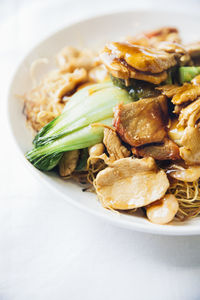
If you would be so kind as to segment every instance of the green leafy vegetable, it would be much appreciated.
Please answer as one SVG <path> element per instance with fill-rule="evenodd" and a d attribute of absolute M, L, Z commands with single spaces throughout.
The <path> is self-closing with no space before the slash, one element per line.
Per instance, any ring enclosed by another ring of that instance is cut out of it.
<path fill-rule="evenodd" d="M 179 83 L 183 84 L 185 82 L 189 82 L 196 76 L 200 74 L 200 66 L 197 67 L 193 66 L 192 67 L 188 66 L 183 66 L 185 67 L 180 67 L 178 73 L 179 71 Z"/>
<path fill-rule="evenodd" d="M 91 85 L 86 87 L 74 94 L 66 105 L 64 112 L 58 117 L 43 127 L 34 139 L 34 148 L 26 154 L 27 159 L 37 168 L 44 171 L 48 171 L 54 168 L 58 163 L 62 156 L 62 153 L 67 151 L 86 148 L 102 141 L 103 137 L 103 127 L 99 126 L 92 126 L 93 123 L 98 123 L 112 126 L 113 108 L 120 103 L 128 103 L 132 100 L 129 94 L 123 89 L 116 87 L 110 82 L 107 83 Z"/>
<path fill-rule="evenodd" d="M 144 81 L 139 80 L 131 79 L 128 80 L 127 85 L 125 81 L 125 80 L 119 78 L 113 77 L 115 76 L 110 75 L 113 83 L 115 85 L 126 90 L 129 94 L 132 97 L 133 101 L 138 101 L 139 99 L 157 96 L 159 93 L 159 91 L 155 90 L 155 85 L 152 84 Z"/>

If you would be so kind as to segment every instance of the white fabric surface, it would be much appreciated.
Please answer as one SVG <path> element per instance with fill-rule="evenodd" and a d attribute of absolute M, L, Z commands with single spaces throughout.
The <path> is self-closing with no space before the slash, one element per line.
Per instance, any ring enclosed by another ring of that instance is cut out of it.
<path fill-rule="evenodd" d="M 87 300 L 114 299 L 112 300 L 130 299 L 195 300 L 200 299 L 200 287 L 199 283 L 200 269 L 200 237 L 175 237 L 157 236 L 120 229 L 70 206 L 62 199 L 42 185 L 24 166 L 16 151 L 15 146 L 9 133 L 6 115 L 6 93 L 9 80 L 15 66 L 29 48 L 45 36 L 66 24 L 92 14 L 128 8 L 155 8 L 166 6 L 166 1 L 153 2 L 149 1 L 124 1 L 120 4 L 115 1 L 41 1 L 27 1 L 23 0 L 11 1 L 1 1 L 0 6 L 0 80 L 0 216 L 0 300 L 47 300 L 62 299 L 77 300 L 82 299 Z M 175 3 L 169 0 L 166 9 L 171 9 L 175 4 L 175 9 L 185 10 L 190 9 L 199 9 L 198 1 L 179 1 Z"/>

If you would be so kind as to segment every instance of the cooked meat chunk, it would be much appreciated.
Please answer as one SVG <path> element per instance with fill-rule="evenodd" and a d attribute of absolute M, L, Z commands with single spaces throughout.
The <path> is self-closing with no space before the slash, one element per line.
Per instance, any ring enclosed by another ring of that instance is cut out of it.
<path fill-rule="evenodd" d="M 180 164 L 174 164 L 170 166 L 167 171 L 168 175 L 169 175 L 173 178 L 181 181 L 188 182 L 193 182 L 199 179 L 200 177 L 200 166 L 184 166 Z"/>
<path fill-rule="evenodd" d="M 96 144 L 90 147 L 89 147 L 88 151 L 89 149 L 89 155 L 91 164 L 96 164 L 99 160 L 99 158 L 98 157 L 104 153 L 105 148 L 103 144 L 104 143 L 100 143 Z"/>
<path fill-rule="evenodd" d="M 133 44 L 145 46 L 149 47 L 157 47 L 157 45 L 161 42 L 166 41 L 174 43 L 180 43 L 181 41 L 178 30 L 176 28 L 168 27 L 162 27 L 164 28 L 160 28 L 157 30 L 136 35 L 136 36 L 126 38 L 127 41 Z"/>
<path fill-rule="evenodd" d="M 57 56 L 57 62 L 59 66 L 60 70 L 64 71 L 65 72 L 72 72 L 77 68 L 83 68 L 88 71 L 89 70 L 97 64 L 98 64 L 96 56 L 96 53 L 88 49 L 84 49 L 80 50 L 76 48 L 69 46 L 67 46 L 60 51 Z"/>
<path fill-rule="evenodd" d="M 116 161 L 104 170 L 99 172 L 96 178 L 95 185 L 97 194 L 103 206 L 109 208 L 124 210 L 131 209 L 144 206 L 157 200 L 164 196 L 169 186 L 169 182 L 165 173 L 163 170 L 158 170 L 158 169 L 153 158 L 134 159 L 130 157 L 131 158 L 124 158 Z"/>
<path fill-rule="evenodd" d="M 65 177 L 70 176 L 72 174 L 76 167 L 78 161 L 79 155 L 79 150 L 72 150 L 74 151 L 69 151 L 64 153 L 59 163 L 59 172 L 60 176 Z"/>
<path fill-rule="evenodd" d="M 179 204 L 177 198 L 172 194 L 166 194 L 163 198 L 147 206 L 146 212 L 148 218 L 152 223 L 159 224 L 163 225 L 168 223 L 172 221 L 177 213 L 179 208 Z"/>
<path fill-rule="evenodd" d="M 164 142 L 161 144 L 156 144 L 148 145 L 137 148 L 133 148 L 132 151 L 137 157 L 152 157 L 157 160 L 176 160 L 180 159 L 179 150 L 179 148 L 174 142 L 167 138 L 165 138 Z"/>
<path fill-rule="evenodd" d="M 184 131 L 184 132 L 183 136 L 181 140 L 182 146 L 180 149 L 180 155 L 184 161 L 188 164 L 200 164 L 200 129 L 196 127 L 187 127 Z"/>
<path fill-rule="evenodd" d="M 95 67 L 90 70 L 88 74 L 89 78 L 90 81 L 97 82 L 97 83 L 100 82 L 104 81 L 109 78 L 108 72 L 104 65 L 102 64 L 100 65 Z"/>
<path fill-rule="evenodd" d="M 157 49 L 162 50 L 168 53 L 174 54 L 174 56 L 176 59 L 178 63 L 178 64 L 182 66 L 187 64 L 187 65 L 192 63 L 191 60 L 191 58 L 189 54 L 185 48 L 181 45 L 177 43 L 172 42 L 168 42 L 164 41 L 165 42 L 162 42 L 157 45 Z"/>
<path fill-rule="evenodd" d="M 101 58 L 104 64 L 112 75 L 116 77 L 124 79 L 133 78 L 150 82 L 157 84 L 163 81 L 167 78 L 167 74 L 165 71 L 172 66 L 176 65 L 176 60 L 173 54 L 170 54 L 163 51 L 158 50 L 137 45 L 134 45 L 127 42 L 113 42 L 106 46 L 101 54 Z"/>
<path fill-rule="evenodd" d="M 185 126 L 195 127 L 195 126 L 197 122 L 200 118 L 200 98 L 198 98 L 198 99 L 187 106 L 181 110 L 179 117 L 179 121 L 178 126 L 181 127 L 187 127 Z"/>
<path fill-rule="evenodd" d="M 188 52 L 192 58 L 196 58 L 196 57 L 200 56 L 200 42 L 197 42 L 193 43 L 185 45 L 185 48 Z"/>
<path fill-rule="evenodd" d="M 173 27 L 162 27 L 162 28 L 146 33 L 145 36 L 151 40 L 151 45 L 152 45 L 156 46 L 157 44 L 163 41 L 167 41 L 177 43 L 181 43 L 181 40 L 178 29 L 177 29 Z"/>
<path fill-rule="evenodd" d="M 183 145 L 181 144 L 181 140 L 183 136 L 184 132 L 184 127 L 182 127 L 178 126 L 178 119 L 174 119 L 170 120 L 170 125 L 168 129 L 168 134 L 169 138 L 173 141 L 179 146 Z"/>
<path fill-rule="evenodd" d="M 124 141 L 132 146 L 137 147 L 146 144 L 151 143 L 162 142 L 166 134 L 165 126 L 166 126 L 168 119 L 168 111 L 167 104 L 165 96 L 160 96 L 152 98 L 145 98 L 138 101 L 125 105 L 119 104 L 115 111 L 114 126 L 122 139 Z"/>
<path fill-rule="evenodd" d="M 103 142 L 106 147 L 108 153 L 111 159 L 116 160 L 130 156 L 130 151 L 124 146 L 122 144 L 119 138 L 116 133 L 112 130 L 108 128 L 105 128 L 104 131 L 104 137 Z"/>
<path fill-rule="evenodd" d="M 179 105 L 175 105 L 174 108 L 173 113 L 179 115 L 182 109 L 186 107 L 189 103 L 187 102 Z"/>
<path fill-rule="evenodd" d="M 200 85 L 198 82 L 200 76 L 197 76 L 196 79 L 194 78 L 191 83 L 185 83 L 181 86 L 173 85 L 166 85 L 156 88 L 161 91 L 164 96 L 165 94 L 168 98 L 172 98 L 172 103 L 177 105 L 191 101 L 195 100 L 199 95 L 200 97 Z"/>

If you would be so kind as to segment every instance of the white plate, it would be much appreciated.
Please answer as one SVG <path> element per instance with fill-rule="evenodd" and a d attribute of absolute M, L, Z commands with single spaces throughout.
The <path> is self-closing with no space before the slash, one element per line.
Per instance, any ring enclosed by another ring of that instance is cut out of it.
<path fill-rule="evenodd" d="M 67 45 L 71 45 L 80 47 L 101 48 L 107 41 L 120 39 L 125 36 L 132 35 L 139 32 L 147 30 L 151 30 L 161 26 L 171 25 L 180 28 L 183 39 L 187 42 L 200 39 L 199 28 L 200 23 L 198 15 L 194 15 L 160 12 L 136 11 L 132 12 L 124 12 L 101 16 L 86 20 L 67 27 L 57 32 L 42 42 L 30 52 L 18 67 L 13 78 L 9 89 L 8 100 L 8 110 L 9 120 L 14 138 L 22 155 L 31 148 L 32 136 L 30 131 L 26 126 L 25 116 L 22 114 L 23 104 L 16 98 L 16 94 L 22 94 L 31 88 L 32 84 L 30 76 L 30 65 L 35 59 L 40 58 L 47 57 L 50 62 L 48 68 L 52 68 L 55 64 L 55 54 L 63 47 Z M 176 223 L 164 226 L 152 224 L 140 214 L 136 214 L 132 216 L 114 213 L 103 208 L 98 201 L 95 195 L 87 192 L 83 193 L 80 187 L 74 182 L 68 181 L 64 181 L 53 173 L 44 174 L 36 169 L 24 158 L 24 161 L 31 172 L 37 176 L 38 180 L 42 180 L 55 190 L 70 203 L 95 215 L 110 221 L 119 226 L 135 230 L 153 233 L 169 235 L 191 235 L 200 234 L 200 217 L 183 223 Z M 43 68 L 42 74 L 48 69 Z"/>

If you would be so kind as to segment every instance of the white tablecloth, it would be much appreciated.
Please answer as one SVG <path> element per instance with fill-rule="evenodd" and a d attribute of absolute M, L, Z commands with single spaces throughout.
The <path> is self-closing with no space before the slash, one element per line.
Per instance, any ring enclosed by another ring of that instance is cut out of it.
<path fill-rule="evenodd" d="M 63 299 L 74 300 L 129 299 L 196 300 L 200 299 L 200 237 L 175 237 L 157 236 L 134 232 L 118 228 L 72 207 L 32 176 L 24 166 L 16 151 L 15 146 L 8 131 L 5 108 L 7 85 L 14 67 L 28 49 L 40 39 L 66 24 L 91 14 L 128 8 L 149 8 L 166 6 L 166 1 L 153 2 L 149 1 L 124 1 L 120 4 L 115 1 L 24 1 L 1 1 L 0 6 L 0 140 L 0 300 L 47 300 Z M 168 1 L 167 9 L 185 10 L 190 9 L 199 9 L 198 1 Z"/>

